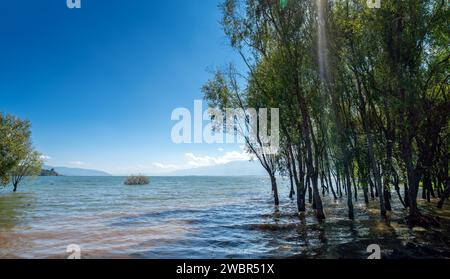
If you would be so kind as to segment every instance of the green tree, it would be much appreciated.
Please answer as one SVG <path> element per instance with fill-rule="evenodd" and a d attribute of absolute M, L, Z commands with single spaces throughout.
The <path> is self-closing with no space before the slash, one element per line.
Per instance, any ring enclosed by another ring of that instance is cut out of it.
<path fill-rule="evenodd" d="M 30 138 L 31 134 L 29 121 L 19 119 L 17 117 L 0 113 L 0 183 L 3 185 L 9 184 L 10 180 L 11 172 L 20 162 L 26 158 L 32 148 Z"/>

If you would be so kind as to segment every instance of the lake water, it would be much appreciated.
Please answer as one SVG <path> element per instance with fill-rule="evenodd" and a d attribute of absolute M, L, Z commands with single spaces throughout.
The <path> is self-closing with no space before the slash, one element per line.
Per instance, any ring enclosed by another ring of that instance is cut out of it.
<path fill-rule="evenodd" d="M 85 258 L 281 258 L 292 256 L 314 258 L 355 257 L 367 257 L 366 247 L 371 243 L 387 244 L 383 248 L 389 251 L 409 241 L 438 247 L 436 236 L 427 241 L 429 231 L 408 228 L 405 224 L 395 221 L 403 218 L 406 212 L 394 203 L 395 210 L 389 221 L 382 220 L 378 215 L 375 201 L 368 208 L 361 200 L 355 204 L 356 221 L 348 221 L 345 200 L 335 202 L 329 197 L 324 198 L 327 217 L 326 222 L 318 224 L 311 209 L 302 219 L 297 215 L 295 202 L 288 199 L 288 183 L 279 181 L 281 205 L 279 211 L 275 210 L 270 189 L 270 181 L 264 177 L 153 177 L 149 186 L 124 186 L 122 177 L 41 177 L 21 185 L 18 193 L 10 193 L 10 189 L 0 189 L 0 258 L 67 258 L 66 246 L 73 244 L 81 246 L 81 256 Z M 442 228 L 431 233 L 448 236 L 447 228 Z M 450 216 L 448 206 L 443 213 Z"/>

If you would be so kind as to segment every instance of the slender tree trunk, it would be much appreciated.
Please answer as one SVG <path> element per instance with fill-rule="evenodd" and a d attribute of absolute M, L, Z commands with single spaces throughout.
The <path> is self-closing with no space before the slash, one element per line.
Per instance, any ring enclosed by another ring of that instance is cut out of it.
<path fill-rule="evenodd" d="M 292 166 L 290 162 L 291 159 L 289 154 L 287 154 L 288 158 L 287 159 L 287 166 L 289 175 L 290 183 L 290 192 L 289 197 L 292 201 L 294 194 L 295 196 L 294 184 L 293 177 Z M 294 170 L 295 172 L 295 169 Z"/>
<path fill-rule="evenodd" d="M 279 201 L 278 190 L 276 180 L 276 178 L 274 174 L 271 174 L 270 176 L 272 188 L 273 190 L 274 200 L 275 206 L 279 206 Z"/>
<path fill-rule="evenodd" d="M 440 174 L 438 173 L 435 179 L 435 183 L 437 192 L 437 198 L 441 198 L 442 190 L 441 185 Z"/>
<path fill-rule="evenodd" d="M 333 184 L 331 177 L 331 173 L 328 158 L 327 161 L 326 165 L 328 178 L 329 184 L 329 186 L 332 192 L 334 199 L 335 200 L 337 200 L 337 196 L 334 189 Z"/>
<path fill-rule="evenodd" d="M 436 198 L 435 190 L 434 189 L 437 185 L 437 181 L 435 176 L 434 179 L 431 179 L 430 177 L 430 193 L 432 198 Z M 430 176 L 433 176 L 433 174 L 430 174 Z"/>
<path fill-rule="evenodd" d="M 386 160 L 384 165 L 383 178 L 384 188 L 383 186 L 384 192 L 384 196 L 383 194 L 385 205 L 385 207 L 387 211 L 392 211 L 391 201 L 390 203 L 391 197 L 390 182 L 392 174 L 392 168 L 393 170 L 392 164 L 393 144 L 393 140 L 390 135 L 391 134 L 390 130 L 393 129 L 389 126 L 391 126 L 390 121 L 391 123 L 390 117 L 388 112 L 388 126 L 389 136 L 387 137 L 386 152 Z"/>
<path fill-rule="evenodd" d="M 375 192 L 374 194 L 374 187 L 372 179 L 371 179 L 369 175 L 368 179 L 370 188 L 370 194 L 372 199 L 375 199 L 376 195 L 377 196 Z M 375 191 L 376 193 L 376 188 Z"/>
<path fill-rule="evenodd" d="M 341 186 L 341 181 L 339 172 L 338 170 L 336 176 L 337 184 L 337 188 L 340 199 L 341 198 L 343 197 Z"/>
<path fill-rule="evenodd" d="M 426 191 L 427 189 L 424 183 L 422 181 L 422 199 L 425 200 L 426 200 Z M 419 184 L 420 186 L 420 183 Z"/>
<path fill-rule="evenodd" d="M 311 181 L 308 177 L 307 181 L 308 197 L 308 203 L 311 204 L 313 203 L 312 189 L 311 185 Z"/>
<path fill-rule="evenodd" d="M 294 184 L 293 179 L 292 172 L 291 170 L 289 175 L 290 181 L 290 192 L 289 197 L 292 201 L 294 194 L 295 196 Z"/>
<path fill-rule="evenodd" d="M 431 189 L 432 185 L 431 184 L 431 180 L 429 172 L 429 170 L 426 170 L 424 174 L 423 185 L 424 190 L 426 191 L 425 199 L 429 202 L 431 202 Z"/>
<path fill-rule="evenodd" d="M 367 205 L 371 202 L 369 202 L 369 198 L 367 188 L 367 187 L 366 185 L 363 189 L 364 199 L 364 200 Z"/>
<path fill-rule="evenodd" d="M 409 182 L 405 181 L 404 186 L 404 200 L 406 208 L 409 208 L 409 190 L 408 183 Z"/>
<path fill-rule="evenodd" d="M 385 207 L 387 211 L 392 211 L 391 202 L 390 203 L 391 198 L 391 194 L 389 190 L 385 188 L 383 192 L 383 198 L 385 202 Z"/>
<path fill-rule="evenodd" d="M 351 171 L 351 177 L 354 189 L 354 195 L 355 201 L 358 201 L 358 186 L 356 182 L 356 179 L 355 179 L 353 171 Z"/>
<path fill-rule="evenodd" d="M 402 134 L 402 151 L 403 159 L 405 163 L 407 172 L 409 191 L 408 189 L 409 212 L 409 220 L 410 224 L 415 224 L 416 222 L 420 222 L 421 214 L 418 208 L 417 203 L 417 199 L 419 188 L 419 176 L 418 172 L 414 168 L 413 163 L 411 142 L 407 130 L 407 128 L 403 127 Z"/>
<path fill-rule="evenodd" d="M 364 200 L 367 205 L 369 204 L 369 198 L 368 191 L 367 178 L 363 177 L 364 178 L 360 178 L 360 180 L 362 184 L 363 192 L 364 196 Z"/>
<path fill-rule="evenodd" d="M 442 181 L 441 183 L 440 175 L 438 175 L 436 183 L 437 187 L 437 192 L 439 200 L 440 199 L 442 195 L 443 191 L 442 190 Z"/>
<path fill-rule="evenodd" d="M 394 179 L 394 184 L 395 190 L 398 196 L 400 201 L 406 210 L 407 206 L 407 205 L 403 199 L 401 194 L 400 189 L 399 183 L 400 183 L 398 174 L 397 173 L 394 169 L 392 172 Z"/>
<path fill-rule="evenodd" d="M 442 209 L 445 202 L 450 196 L 450 179 L 447 179 L 447 186 L 446 190 L 442 193 L 440 200 L 437 207 L 440 209 Z"/>
<path fill-rule="evenodd" d="M 346 179 L 347 197 L 347 202 L 349 213 L 349 218 L 353 220 L 354 218 L 354 210 L 352 198 L 352 192 L 349 172 L 348 165 L 346 162 L 344 168 Z"/>
<path fill-rule="evenodd" d="M 302 189 L 297 189 L 297 194 L 299 198 L 300 199 L 298 205 L 300 213 L 301 212 L 305 212 L 306 210 L 306 188 L 304 182 L 304 178 L 300 178 L 301 182 L 300 184 L 304 186 L 300 188 Z"/>
<path fill-rule="evenodd" d="M 327 187 L 326 189 L 325 185 L 323 172 L 322 174 L 321 172 L 320 179 L 322 190 L 322 196 L 325 196 L 326 192 Z"/>
<path fill-rule="evenodd" d="M 304 172 L 303 167 L 302 151 L 300 146 L 298 146 L 298 161 L 297 159 L 298 165 L 298 185 L 297 189 L 298 205 L 299 212 L 306 212 L 306 198 L 305 200 L 306 194 L 305 176 Z"/>

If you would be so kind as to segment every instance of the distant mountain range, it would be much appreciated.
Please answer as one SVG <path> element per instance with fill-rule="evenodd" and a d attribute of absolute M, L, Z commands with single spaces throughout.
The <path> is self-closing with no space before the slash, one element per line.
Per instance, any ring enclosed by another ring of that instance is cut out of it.
<path fill-rule="evenodd" d="M 65 176 L 110 176 L 112 175 L 108 173 L 103 171 L 87 169 L 75 168 L 61 167 L 43 166 L 44 171 L 45 170 L 49 170 L 54 169 L 54 170 L 58 175 Z"/>
<path fill-rule="evenodd" d="M 257 176 L 266 175 L 265 171 L 258 161 L 235 161 L 226 164 L 179 170 L 163 174 L 152 174 L 158 176 L 223 176 Z M 98 170 L 77 168 L 61 167 L 56 167 L 44 165 L 42 175 L 51 176 L 59 175 L 62 176 L 112 176 L 109 173 Z"/>
<path fill-rule="evenodd" d="M 166 175 L 175 176 L 241 176 L 266 175 L 265 171 L 259 162 L 260 161 L 235 161 L 225 164 L 205 167 L 201 167 L 192 169 L 180 170 L 169 173 Z"/>

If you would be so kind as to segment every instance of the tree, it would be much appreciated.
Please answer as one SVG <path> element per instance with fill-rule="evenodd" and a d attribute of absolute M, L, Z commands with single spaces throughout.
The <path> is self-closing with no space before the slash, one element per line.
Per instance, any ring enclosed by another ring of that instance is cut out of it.
<path fill-rule="evenodd" d="M 7 115 L 0 113 L 0 184 L 5 185 L 10 182 L 10 173 L 20 162 L 26 158 L 30 151 L 31 147 L 30 137 L 31 135 L 29 122 L 10 115 Z"/>
<path fill-rule="evenodd" d="M 20 119 L 14 116 L 0 114 L 0 184 L 5 185 L 12 183 L 14 192 L 16 192 L 19 184 L 25 177 L 37 175 L 40 173 L 42 165 L 42 161 L 38 152 L 34 151 L 31 141 L 31 126 L 29 121 Z"/>
<path fill-rule="evenodd" d="M 238 84 L 237 73 L 231 64 L 227 69 L 216 71 L 213 78 L 202 87 L 202 92 L 204 93 L 204 97 L 212 111 L 219 110 L 225 119 L 218 118 L 213 114 L 215 126 L 218 129 L 222 129 L 227 133 L 232 135 L 236 134 L 244 139 L 248 152 L 254 155 L 259 161 L 270 177 L 275 206 L 279 206 L 279 199 L 278 188 L 276 178 L 276 169 L 277 155 L 268 141 L 264 139 L 266 131 L 262 131 L 259 126 L 261 119 L 267 117 L 267 114 L 261 114 L 260 108 L 265 109 L 266 107 L 257 105 L 256 103 L 252 103 L 248 97 L 252 89 L 241 90 Z M 235 112 L 240 111 L 237 115 L 230 114 L 230 109 Z M 265 127 L 269 129 L 269 125 Z M 258 125 L 255 128 L 254 124 Z"/>
<path fill-rule="evenodd" d="M 25 177 L 29 177 L 36 176 L 40 174 L 42 168 L 43 162 L 41 158 L 41 154 L 35 151 L 31 151 L 24 160 L 18 163 L 16 167 L 11 171 L 11 182 L 13 186 L 13 192 L 17 192 L 17 188 L 20 183 Z"/>

